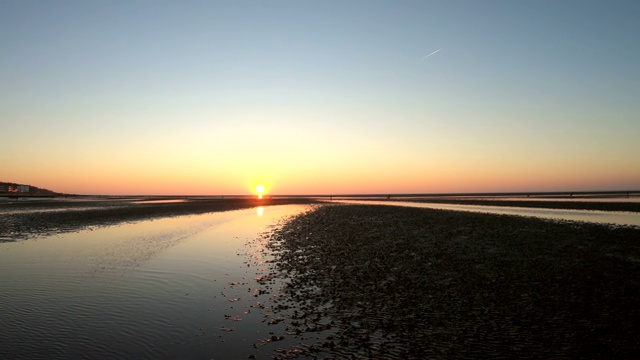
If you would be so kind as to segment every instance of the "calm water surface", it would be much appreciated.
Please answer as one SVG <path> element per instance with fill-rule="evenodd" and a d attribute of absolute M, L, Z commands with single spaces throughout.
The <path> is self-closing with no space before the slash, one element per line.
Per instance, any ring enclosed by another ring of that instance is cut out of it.
<path fill-rule="evenodd" d="M 640 213 L 628 212 L 603 211 L 583 210 L 557 209 L 534 208 L 518 207 L 452 204 L 417 202 L 389 201 L 370 201 L 348 200 L 340 200 L 341 203 L 354 204 L 369 204 L 401 206 L 447 210 L 464 211 L 499 214 L 523 216 L 543 218 L 547 219 L 589 222 L 614 225 L 619 226 L 629 226 L 640 227 Z"/>
<path fill-rule="evenodd" d="M 268 294 L 257 294 L 256 278 L 268 256 L 263 248 L 265 239 L 260 237 L 281 219 L 299 213 L 308 207 L 290 205 L 151 220 L 40 238 L 0 245 L 0 358 L 42 359 L 61 358 L 157 359 L 162 358 L 214 359 L 247 358 L 251 355 L 269 358 L 275 348 L 288 345 L 288 339 L 274 343 L 259 341 L 270 337 L 270 331 L 281 332 L 277 325 L 266 325 L 263 311 L 259 309 L 259 302 L 265 300 Z"/>

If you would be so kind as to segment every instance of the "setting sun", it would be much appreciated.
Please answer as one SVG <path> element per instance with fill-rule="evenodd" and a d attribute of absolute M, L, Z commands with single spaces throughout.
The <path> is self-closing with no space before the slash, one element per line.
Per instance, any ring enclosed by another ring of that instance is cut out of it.
<path fill-rule="evenodd" d="M 260 184 L 256 186 L 256 191 L 258 195 L 258 199 L 259 198 L 261 199 L 264 192 L 265 192 L 265 188 L 264 185 Z"/>

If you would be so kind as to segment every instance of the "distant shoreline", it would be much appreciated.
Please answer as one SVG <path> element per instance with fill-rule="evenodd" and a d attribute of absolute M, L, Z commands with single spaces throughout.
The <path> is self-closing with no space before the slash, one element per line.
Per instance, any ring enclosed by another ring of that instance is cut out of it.
<path fill-rule="evenodd" d="M 414 198 L 430 198 L 489 197 L 521 197 L 525 199 L 582 199 L 587 200 L 591 199 L 620 198 L 640 198 L 640 190 L 604 190 L 602 191 L 532 191 L 510 192 L 479 192 L 435 193 L 356 193 L 350 194 L 346 193 L 324 194 L 277 194 L 265 195 L 265 198 L 372 198 L 378 199 L 383 198 L 401 199 Z M 210 195 L 200 194 L 189 195 L 185 194 L 159 194 L 153 195 L 145 194 L 71 194 L 50 192 L 44 193 L 18 193 L 0 192 L 0 198 L 6 197 L 11 198 L 75 198 L 79 199 L 90 198 L 113 199 L 148 198 L 162 198 L 171 199 L 175 198 L 192 199 L 204 199 L 255 198 L 255 195 L 239 194 L 214 194 Z"/>
<path fill-rule="evenodd" d="M 482 199 L 403 199 L 400 201 L 437 203 L 469 205 L 497 206 L 514 207 L 538 208 L 561 209 L 586 210 L 615 211 L 640 212 L 640 202 L 635 202 L 601 201 L 595 202 L 588 199 L 581 199 L 581 201 L 574 201 L 552 200 L 548 201 L 542 200 L 528 200 L 524 199 L 520 200 Z"/>
<path fill-rule="evenodd" d="M 3 218 L 3 225 L 0 229 L 0 242 L 13 241 L 46 234 L 73 231 L 93 226 L 98 226 L 163 217 L 233 210 L 261 206 L 325 202 L 333 200 L 348 199 L 400 201 L 493 206 L 540 208 L 640 212 L 640 193 L 626 192 L 582 192 L 580 193 L 557 193 L 539 193 L 535 197 L 517 196 L 503 193 L 500 197 L 494 194 L 455 196 L 440 195 L 427 197 L 395 195 L 317 195 L 305 197 L 301 195 L 276 195 L 258 199 L 254 196 L 242 195 L 228 195 L 206 196 L 182 195 L 146 196 L 124 195 L 120 196 L 108 195 L 97 196 L 87 195 L 62 195 L 38 194 L 24 195 L 14 194 L 10 196 L 0 195 L 5 201 L 0 202 L 0 214 Z M 622 197 L 628 194 L 630 201 Z"/>

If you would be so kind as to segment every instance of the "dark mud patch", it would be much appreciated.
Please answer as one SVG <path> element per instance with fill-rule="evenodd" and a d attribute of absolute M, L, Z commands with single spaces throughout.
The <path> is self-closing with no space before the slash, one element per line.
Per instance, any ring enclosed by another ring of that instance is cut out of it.
<path fill-rule="evenodd" d="M 283 347 L 275 353 L 277 358 L 315 357 L 320 358 L 384 358 L 388 359 L 425 358 L 639 358 L 640 351 L 640 230 L 569 222 L 564 223 L 521 217 L 386 206 L 334 205 L 321 206 L 288 222 L 269 235 L 269 245 L 274 257 L 259 284 L 282 284 L 267 302 L 269 317 L 285 328 L 272 336 L 297 339 L 297 344 Z"/>
<path fill-rule="evenodd" d="M 640 202 L 617 202 L 613 201 L 609 202 L 601 201 L 563 201 L 559 200 L 549 201 L 540 201 L 542 200 L 529 201 L 525 199 L 521 200 L 478 199 L 450 199 L 430 198 L 428 199 L 403 199 L 402 201 L 420 202 L 449 204 L 495 206 L 515 207 L 536 208 L 579 210 L 610 211 L 635 212 L 640 212 Z"/>

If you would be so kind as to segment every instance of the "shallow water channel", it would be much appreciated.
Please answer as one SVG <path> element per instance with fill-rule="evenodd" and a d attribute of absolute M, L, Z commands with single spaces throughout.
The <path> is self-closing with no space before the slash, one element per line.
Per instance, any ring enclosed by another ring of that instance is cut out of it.
<path fill-rule="evenodd" d="M 557 209 L 516 207 L 481 205 L 473 205 L 451 204 L 419 202 L 399 201 L 381 201 L 359 200 L 339 200 L 340 203 L 352 204 L 381 205 L 402 206 L 445 210 L 464 211 L 497 214 L 523 216 L 565 221 L 576 221 L 606 224 L 617 226 L 625 226 L 640 227 L 640 213 L 628 212 L 605 211 L 583 210 Z"/>
<path fill-rule="evenodd" d="M 42 359 L 71 358 L 112 359 L 116 358 L 145 359 L 187 358 L 192 359 L 268 358 L 278 346 L 288 346 L 289 338 L 270 343 L 271 331 L 281 333 L 280 325 L 268 325 L 259 304 L 271 295 L 258 291 L 257 278 L 268 255 L 259 239 L 283 218 L 300 213 L 307 206 L 287 205 L 135 222 L 43 237 L 0 245 L 0 358 Z"/>

